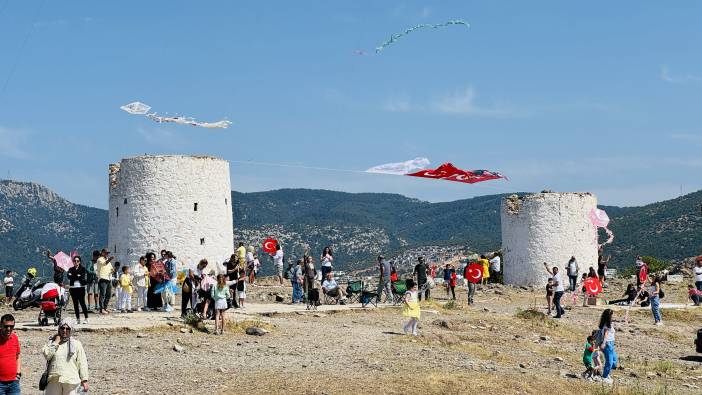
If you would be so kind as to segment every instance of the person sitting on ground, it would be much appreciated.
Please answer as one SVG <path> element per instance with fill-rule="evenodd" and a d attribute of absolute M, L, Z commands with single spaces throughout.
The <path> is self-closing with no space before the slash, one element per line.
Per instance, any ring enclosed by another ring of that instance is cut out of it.
<path fill-rule="evenodd" d="M 327 273 L 326 278 L 322 284 L 322 289 L 324 294 L 328 296 L 332 297 L 336 299 L 337 303 L 342 299 L 342 293 L 339 288 L 337 283 L 333 277 L 332 273 Z"/>
<path fill-rule="evenodd" d="M 623 295 L 626 298 L 609 301 L 608 304 L 629 305 L 633 303 L 637 296 L 638 292 L 634 284 L 630 283 L 627 288 Z"/>
<path fill-rule="evenodd" d="M 641 287 L 641 292 L 640 290 L 639 295 L 635 302 L 635 304 L 639 304 L 641 308 L 642 307 L 648 307 L 650 304 L 650 296 L 647 290 L 643 289 L 643 287 Z"/>
<path fill-rule="evenodd" d="M 688 284 L 688 295 L 689 299 L 693 302 L 695 306 L 699 306 L 702 301 L 702 291 L 697 290 L 691 283 L 689 286 Z"/>

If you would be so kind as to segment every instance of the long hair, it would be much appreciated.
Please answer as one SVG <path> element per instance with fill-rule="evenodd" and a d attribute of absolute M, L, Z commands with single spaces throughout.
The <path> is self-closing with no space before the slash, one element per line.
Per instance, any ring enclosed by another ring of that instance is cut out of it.
<path fill-rule="evenodd" d="M 613 310 L 611 309 L 605 309 L 602 313 L 600 320 L 599 327 L 601 329 L 605 327 L 610 328 L 611 328 L 612 322 Z"/>
<path fill-rule="evenodd" d="M 325 246 L 322 253 L 322 257 L 323 257 L 328 254 L 333 257 L 333 252 L 331 247 L 329 246 Z"/>

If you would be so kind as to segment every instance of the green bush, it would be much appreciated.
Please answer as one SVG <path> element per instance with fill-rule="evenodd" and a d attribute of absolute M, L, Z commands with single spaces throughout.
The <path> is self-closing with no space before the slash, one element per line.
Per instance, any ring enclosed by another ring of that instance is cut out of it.
<path fill-rule="evenodd" d="M 648 266 L 648 273 L 655 273 L 660 272 L 670 267 L 670 261 L 663 260 L 650 256 L 643 256 L 642 259 Z M 627 267 L 623 270 L 621 272 L 622 275 L 627 276 L 636 275 L 636 269 L 635 264 Z"/>

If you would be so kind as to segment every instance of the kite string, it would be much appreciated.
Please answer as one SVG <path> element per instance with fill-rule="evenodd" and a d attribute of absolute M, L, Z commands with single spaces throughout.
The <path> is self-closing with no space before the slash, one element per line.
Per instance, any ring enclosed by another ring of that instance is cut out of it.
<path fill-rule="evenodd" d="M 322 167 L 318 167 L 302 165 L 279 163 L 251 161 L 231 160 L 228 162 L 235 163 L 267 166 L 291 168 L 296 168 L 314 170 L 331 171 L 340 172 L 368 174 L 397 176 L 406 176 L 401 174 L 379 173 L 358 170 L 340 169 Z M 470 184 L 473 186 L 489 188 L 509 192 L 511 190 L 490 185 L 486 185 L 483 183 Z M 449 181 L 447 180 L 437 179 L 441 181 Z"/>
<path fill-rule="evenodd" d="M 28 42 L 30 37 L 36 28 L 37 21 L 46 2 L 46 0 L 43 0 L 39 5 L 35 13 L 34 19 L 31 25 L 26 34 L 17 54 L 8 74 L 0 90 L 0 99 L 3 95 L 5 90 L 17 67 L 20 58 Z"/>

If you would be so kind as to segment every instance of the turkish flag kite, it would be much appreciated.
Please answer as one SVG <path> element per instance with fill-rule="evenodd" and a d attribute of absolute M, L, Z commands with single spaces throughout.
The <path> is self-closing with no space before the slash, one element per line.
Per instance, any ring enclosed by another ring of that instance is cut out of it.
<path fill-rule="evenodd" d="M 598 294 L 602 291 L 602 285 L 598 278 L 594 277 L 588 277 L 584 282 L 584 286 L 587 294 L 590 295 L 594 296 Z"/>
<path fill-rule="evenodd" d="M 639 280 L 641 283 L 645 283 L 648 277 L 647 274 L 648 270 L 647 265 L 645 265 L 645 264 L 641 266 L 639 273 Z"/>
<path fill-rule="evenodd" d="M 467 183 L 471 184 L 484 181 L 503 178 L 507 178 L 499 173 L 486 170 L 462 170 L 449 163 L 445 163 L 435 169 L 425 169 L 417 172 L 405 174 L 409 176 L 437 179 Z"/>
<path fill-rule="evenodd" d="M 278 243 L 276 239 L 268 238 L 263 242 L 262 247 L 265 252 L 270 254 L 274 254 L 276 251 L 276 247 Z"/>
<path fill-rule="evenodd" d="M 481 281 L 483 274 L 483 265 L 476 263 L 472 263 L 468 265 L 465 271 L 465 278 L 472 283 L 477 283 Z"/>

